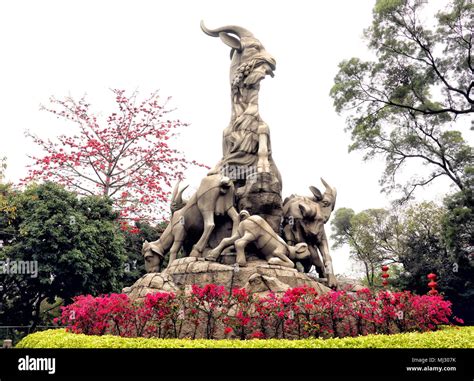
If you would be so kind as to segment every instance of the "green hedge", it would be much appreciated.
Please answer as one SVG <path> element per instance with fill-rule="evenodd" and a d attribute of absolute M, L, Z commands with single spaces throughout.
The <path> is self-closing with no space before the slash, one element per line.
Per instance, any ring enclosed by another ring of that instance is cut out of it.
<path fill-rule="evenodd" d="M 90 336 L 82 334 L 67 333 L 64 329 L 49 330 L 30 334 L 18 343 L 17 348 L 474 348 L 474 327 L 443 327 L 440 331 L 421 333 L 414 332 L 390 335 L 370 335 L 366 336 L 326 339 L 283 340 L 284 339 L 250 340 L 245 341 L 237 340 L 206 340 L 141 338 L 124 338 L 117 336 L 106 335 L 102 336 Z"/>

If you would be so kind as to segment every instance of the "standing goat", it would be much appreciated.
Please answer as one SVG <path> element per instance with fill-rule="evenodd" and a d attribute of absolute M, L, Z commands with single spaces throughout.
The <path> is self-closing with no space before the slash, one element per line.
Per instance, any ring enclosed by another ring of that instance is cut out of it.
<path fill-rule="evenodd" d="M 193 247 L 190 256 L 195 257 L 200 257 L 208 243 L 211 234 L 215 226 L 214 221 L 214 215 L 228 215 L 232 222 L 232 236 L 237 236 L 237 231 L 239 220 L 239 216 L 234 206 L 234 187 L 232 182 L 228 177 L 224 177 L 219 174 L 214 174 L 204 178 L 195 194 L 179 209 L 175 210 L 167 227 L 158 240 L 147 244 L 153 249 L 147 251 L 147 255 L 156 255 L 163 258 L 168 251 L 170 252 L 169 265 L 174 261 L 186 238 L 190 232 L 203 232 L 199 240 Z M 146 259 L 151 262 L 151 258 Z"/>
<path fill-rule="evenodd" d="M 324 194 L 314 186 L 309 187 L 314 197 L 309 197 L 293 195 L 284 200 L 283 209 L 285 225 L 283 231 L 285 240 L 291 245 L 301 242 L 308 243 L 311 254 L 309 258 L 300 261 L 299 269 L 302 266 L 305 272 L 309 272 L 312 266 L 314 265 L 320 277 L 327 278 L 330 287 L 336 287 L 337 282 L 333 272 L 332 260 L 329 251 L 329 247 L 324 225 L 328 221 L 331 214 L 334 209 L 337 195 L 336 188 L 329 186 L 322 178 L 321 180 L 326 189 Z"/>

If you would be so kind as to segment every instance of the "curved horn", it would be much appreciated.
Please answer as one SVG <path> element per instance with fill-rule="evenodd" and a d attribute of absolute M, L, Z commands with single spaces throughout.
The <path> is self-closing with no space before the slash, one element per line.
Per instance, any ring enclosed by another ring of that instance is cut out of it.
<path fill-rule="evenodd" d="M 320 179 L 322 183 L 325 187 L 326 188 L 326 192 L 328 192 L 328 191 L 335 197 L 337 196 L 337 192 L 336 188 L 332 187 L 321 177 Z"/>
<path fill-rule="evenodd" d="M 174 188 L 172 194 L 171 199 L 172 203 L 175 199 L 178 193 L 179 187 L 181 180 L 178 180 L 178 181 Z"/>
<path fill-rule="evenodd" d="M 254 37 L 252 33 L 246 29 L 238 26 L 232 25 L 222 27 L 214 29 L 209 29 L 204 25 L 204 21 L 202 19 L 200 25 L 200 26 L 203 32 L 210 36 L 215 37 L 219 37 L 219 34 L 223 32 L 230 33 L 237 35 L 239 38 L 248 37 Z"/>
<path fill-rule="evenodd" d="M 182 204 L 183 201 L 182 196 L 183 192 L 188 188 L 189 184 L 188 184 L 179 191 L 176 196 L 175 202 L 178 204 Z"/>

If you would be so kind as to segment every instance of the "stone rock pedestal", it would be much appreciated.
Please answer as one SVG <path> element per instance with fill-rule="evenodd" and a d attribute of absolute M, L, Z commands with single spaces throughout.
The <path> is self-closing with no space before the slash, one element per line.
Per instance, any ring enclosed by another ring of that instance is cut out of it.
<path fill-rule="evenodd" d="M 284 293 L 287 289 L 305 285 L 315 288 L 320 296 L 331 290 L 321 282 L 316 280 L 309 276 L 294 269 L 276 265 L 270 265 L 264 260 L 258 260 L 249 261 L 246 267 L 241 267 L 206 261 L 202 258 L 185 257 L 174 261 L 170 267 L 160 273 L 149 273 L 141 277 L 130 287 L 125 288 L 123 292 L 129 295 L 132 300 L 142 300 L 148 293 L 188 291 L 194 283 L 201 287 L 212 283 L 224 286 L 229 293 L 233 288 L 246 288 L 250 293 L 264 295 L 270 292 L 279 293 Z"/>

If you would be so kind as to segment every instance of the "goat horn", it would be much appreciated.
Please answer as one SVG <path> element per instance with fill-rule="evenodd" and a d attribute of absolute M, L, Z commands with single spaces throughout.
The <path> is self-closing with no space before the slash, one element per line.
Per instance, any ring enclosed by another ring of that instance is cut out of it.
<path fill-rule="evenodd" d="M 237 35 L 239 38 L 248 37 L 253 37 L 252 33 L 246 29 L 238 26 L 231 25 L 218 28 L 214 29 L 209 29 L 204 25 L 204 21 L 202 19 L 200 25 L 200 26 L 204 33 L 205 33 L 210 36 L 215 37 L 219 37 L 219 33 L 223 32 L 230 33 Z"/>
<path fill-rule="evenodd" d="M 334 197 L 336 197 L 337 193 L 337 192 L 336 188 L 332 187 L 321 177 L 320 179 L 323 185 L 325 186 L 326 190 L 327 191 L 331 192 Z"/>
<path fill-rule="evenodd" d="M 173 190 L 171 198 L 171 201 L 174 201 L 178 193 L 179 187 L 181 180 L 178 180 L 178 181 Z"/>
<path fill-rule="evenodd" d="M 188 188 L 189 184 L 187 185 L 180 190 L 176 196 L 175 202 L 178 204 L 181 204 L 183 200 L 182 199 L 182 195 L 184 191 Z"/>

